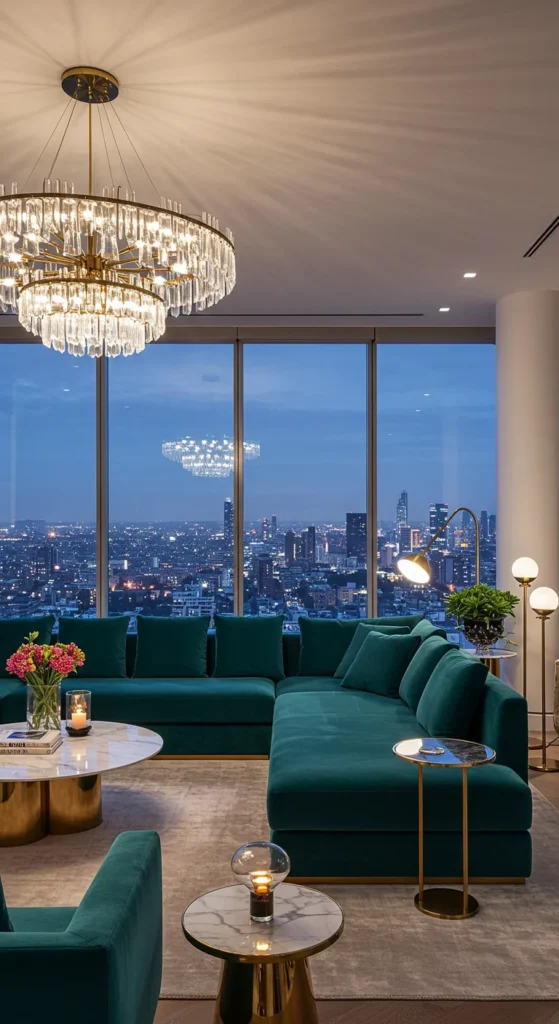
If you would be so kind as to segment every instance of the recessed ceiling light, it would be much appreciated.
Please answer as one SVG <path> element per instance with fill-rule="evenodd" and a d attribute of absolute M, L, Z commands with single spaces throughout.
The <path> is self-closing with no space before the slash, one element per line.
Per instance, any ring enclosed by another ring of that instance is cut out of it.
<path fill-rule="evenodd" d="M 464 278 L 474 278 L 477 276 L 477 272 L 469 271 L 471 272 L 465 272 L 463 275 Z"/>
<path fill-rule="evenodd" d="M 448 312 L 450 311 L 450 307 L 440 307 L 439 310 L 439 312 Z"/>

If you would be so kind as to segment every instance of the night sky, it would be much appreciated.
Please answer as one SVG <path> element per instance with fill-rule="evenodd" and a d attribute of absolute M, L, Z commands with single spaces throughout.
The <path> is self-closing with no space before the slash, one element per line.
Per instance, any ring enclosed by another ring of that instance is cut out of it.
<path fill-rule="evenodd" d="M 245 439 L 261 443 L 261 457 L 245 466 L 245 511 L 247 520 L 276 514 L 279 520 L 344 521 L 346 512 L 365 510 L 366 359 L 364 345 L 245 345 Z M 411 520 L 426 520 L 430 500 L 495 510 L 495 348 L 489 345 L 385 345 L 378 348 L 378 437 L 379 519 L 393 520 L 399 491 L 408 489 Z M 194 477 L 161 455 L 161 443 L 187 436 L 233 436 L 232 346 L 156 344 L 141 354 L 110 363 L 110 518 L 114 521 L 221 520 L 223 498 L 232 495 L 232 477 L 214 480 Z M 92 522 L 95 514 L 94 360 L 53 353 L 38 345 L 1 345 L 0 350 L 0 522 L 29 518 Z"/>

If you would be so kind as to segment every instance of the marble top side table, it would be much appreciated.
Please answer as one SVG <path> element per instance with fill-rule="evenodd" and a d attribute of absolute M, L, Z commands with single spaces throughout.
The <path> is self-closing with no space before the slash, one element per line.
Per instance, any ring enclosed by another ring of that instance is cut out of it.
<path fill-rule="evenodd" d="M 317 1024 L 318 1020 L 307 958 L 331 946 L 343 932 L 343 913 L 338 904 L 321 892 L 298 885 L 282 883 L 274 891 L 274 919 L 266 924 L 251 920 L 249 910 L 249 892 L 244 885 L 231 885 L 208 892 L 192 902 L 184 912 L 182 919 L 184 933 L 189 942 L 199 949 L 223 961 L 221 980 L 213 1017 L 214 1024 Z"/>

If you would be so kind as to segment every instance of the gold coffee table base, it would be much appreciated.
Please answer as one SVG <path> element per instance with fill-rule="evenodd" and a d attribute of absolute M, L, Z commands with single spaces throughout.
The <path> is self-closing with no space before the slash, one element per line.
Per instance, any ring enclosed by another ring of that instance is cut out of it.
<path fill-rule="evenodd" d="M 81 832 L 95 827 L 102 822 L 101 788 L 101 775 L 74 778 L 27 782 L 0 782 L 0 847 L 10 847 L 31 844 L 50 834 L 67 834 Z"/>
<path fill-rule="evenodd" d="M 455 889 L 445 888 L 434 888 L 423 891 L 422 897 L 418 892 L 414 899 L 415 907 L 423 913 L 436 918 L 453 920 L 473 917 L 479 910 L 478 901 L 470 894 Z"/>
<path fill-rule="evenodd" d="M 230 961 L 223 962 L 220 988 L 215 1006 L 213 1024 L 298 1024 L 319 1024 L 307 959 L 299 958 L 272 963 L 241 963 Z"/>

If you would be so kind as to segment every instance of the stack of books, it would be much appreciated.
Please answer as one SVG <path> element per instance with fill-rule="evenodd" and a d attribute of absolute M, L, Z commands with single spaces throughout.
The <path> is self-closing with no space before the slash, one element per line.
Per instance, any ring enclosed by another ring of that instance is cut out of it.
<path fill-rule="evenodd" d="M 17 755 L 27 755 L 52 754 L 62 745 L 62 736 L 59 730 L 15 730 L 5 727 L 0 729 L 0 755 L 12 754 Z"/>

